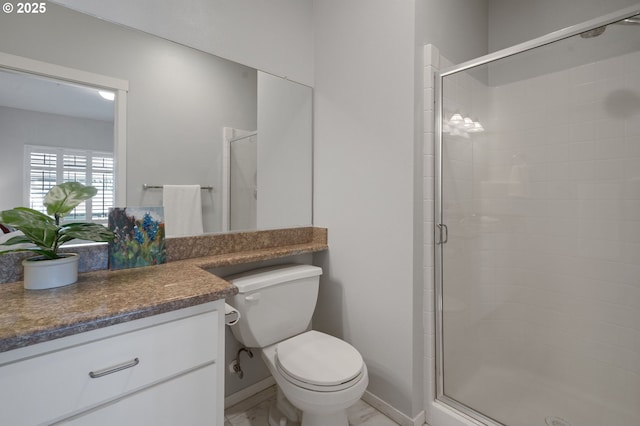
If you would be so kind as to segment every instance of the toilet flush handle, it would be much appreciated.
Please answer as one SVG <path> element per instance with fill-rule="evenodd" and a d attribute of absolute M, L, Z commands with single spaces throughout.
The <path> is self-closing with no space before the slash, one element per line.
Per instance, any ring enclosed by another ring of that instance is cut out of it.
<path fill-rule="evenodd" d="M 255 293 L 247 296 L 245 296 L 245 301 L 250 302 L 258 302 L 260 299 L 261 298 L 261 294 L 259 293 Z"/>

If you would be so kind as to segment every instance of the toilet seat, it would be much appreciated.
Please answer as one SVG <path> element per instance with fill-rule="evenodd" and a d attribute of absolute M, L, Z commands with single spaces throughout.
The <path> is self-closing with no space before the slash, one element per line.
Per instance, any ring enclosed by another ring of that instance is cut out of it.
<path fill-rule="evenodd" d="M 355 384 L 363 375 L 364 362 L 359 352 L 350 344 L 332 336 L 316 331 L 309 331 L 276 344 L 275 364 L 278 370 L 287 381 L 305 389 L 323 392 L 332 392 L 349 388 Z"/>

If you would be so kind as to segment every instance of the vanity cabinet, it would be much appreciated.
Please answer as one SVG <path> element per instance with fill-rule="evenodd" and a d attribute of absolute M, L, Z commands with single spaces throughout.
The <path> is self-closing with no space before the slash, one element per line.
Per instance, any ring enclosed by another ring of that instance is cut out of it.
<path fill-rule="evenodd" d="M 136 320 L 18 349 L 0 354 L 0 424 L 13 426 L 50 424 L 71 425 L 161 425 L 223 426 L 224 334 L 224 301 L 220 300 Z"/>

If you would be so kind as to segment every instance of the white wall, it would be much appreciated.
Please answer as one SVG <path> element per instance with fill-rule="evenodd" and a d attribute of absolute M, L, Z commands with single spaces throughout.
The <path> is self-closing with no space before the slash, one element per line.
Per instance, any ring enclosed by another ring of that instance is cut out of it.
<path fill-rule="evenodd" d="M 534 1 L 518 0 L 489 0 L 489 16 L 488 20 L 489 36 L 488 43 L 489 51 L 495 51 L 547 34 L 620 9 L 638 4 L 638 0 L 561 0 L 538 0 Z"/>
<path fill-rule="evenodd" d="M 102 121 L 29 111 L 5 107 L 0 107 L 0 165 L 2 176 L 0 180 L 0 210 L 10 209 L 16 206 L 24 205 L 23 189 L 24 185 L 24 144 L 61 147 L 113 152 L 113 122 Z"/>
<path fill-rule="evenodd" d="M 209 1 L 199 0 L 167 1 L 145 0 L 112 0 L 107 2 L 100 0 L 55 0 L 57 2 L 94 15 L 176 41 L 228 59 L 308 85 L 313 85 L 313 44 L 311 0 L 272 0 L 268 1 L 250 0 L 217 0 Z"/>
<path fill-rule="evenodd" d="M 314 141 L 315 146 L 314 201 L 314 224 L 329 228 L 329 252 L 318 257 L 324 270 L 313 327 L 345 339 L 361 352 L 368 366 L 370 379 L 369 391 L 411 418 L 422 410 L 422 340 L 415 336 L 416 329 L 421 330 L 420 313 L 414 310 L 415 290 L 422 287 L 421 277 L 414 273 L 416 251 L 413 246 L 415 228 L 414 189 L 421 181 L 414 179 L 415 117 L 414 67 L 416 59 L 415 2 L 318 0 L 314 2 L 315 62 Z"/>

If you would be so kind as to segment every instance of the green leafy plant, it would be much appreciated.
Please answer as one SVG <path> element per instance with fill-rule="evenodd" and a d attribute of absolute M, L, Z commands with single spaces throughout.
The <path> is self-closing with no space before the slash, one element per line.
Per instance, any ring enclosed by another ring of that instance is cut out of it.
<path fill-rule="evenodd" d="M 100 224 L 85 222 L 61 223 L 61 219 L 69 213 L 82 202 L 91 198 L 97 194 L 97 188 L 76 182 L 65 182 L 51 188 L 45 197 L 43 202 L 49 216 L 30 208 L 18 207 L 0 212 L 0 222 L 22 231 L 24 235 L 16 236 L 8 240 L 3 244 L 8 246 L 27 243 L 35 244 L 35 247 L 25 247 L 0 251 L 0 254 L 21 251 L 32 251 L 41 255 L 46 259 L 56 259 L 62 257 L 58 253 L 58 249 L 63 243 L 76 239 L 87 240 L 97 242 L 104 242 L 113 241 L 114 233 Z"/>

